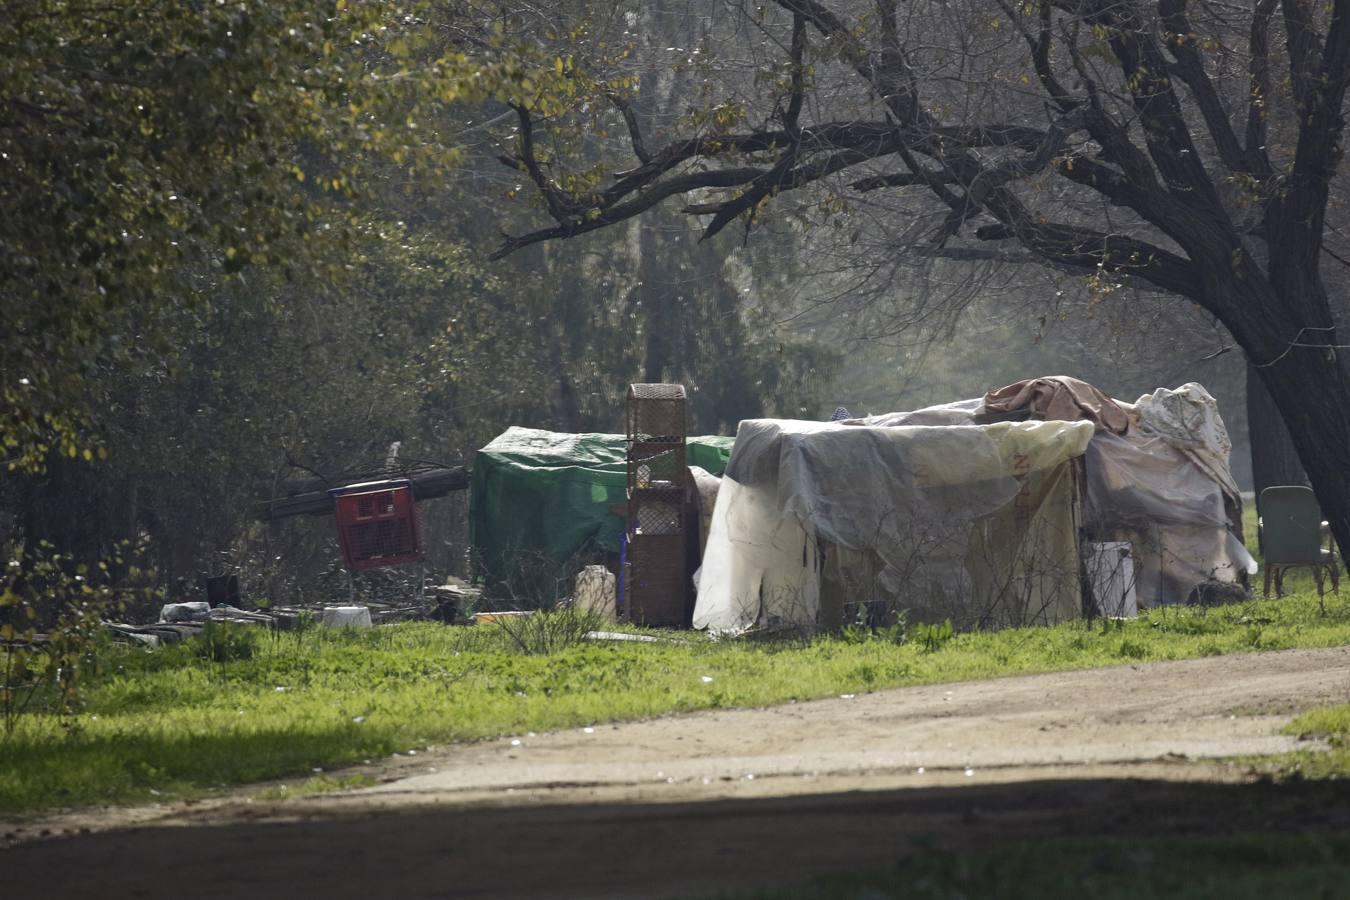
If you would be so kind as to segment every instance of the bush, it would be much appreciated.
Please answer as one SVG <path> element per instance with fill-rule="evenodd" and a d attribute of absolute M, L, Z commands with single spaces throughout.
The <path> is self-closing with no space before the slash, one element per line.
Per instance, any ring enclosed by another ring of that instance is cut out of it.
<path fill-rule="evenodd" d="M 253 659 L 261 638 L 257 626 L 208 621 L 201 635 L 194 638 L 193 651 L 198 658 L 222 664 L 237 660 Z"/>
<path fill-rule="evenodd" d="M 523 653 L 533 655 L 548 655 L 579 644 L 585 639 L 586 634 L 601 627 L 604 621 L 597 613 L 568 605 L 559 607 L 551 611 L 540 611 L 528 615 L 501 617 L 489 624 L 502 629 L 511 648 Z"/>
<path fill-rule="evenodd" d="M 124 544 L 110 559 L 90 566 L 58 552 L 45 540 L 30 550 L 14 549 L 0 578 L 0 713 L 6 738 L 13 733 L 23 712 L 39 709 L 65 714 L 78 707 L 81 677 L 94 668 L 103 633 L 101 620 L 134 599 L 144 599 L 154 591 L 136 585 L 145 572 L 127 562 L 128 549 Z M 122 573 L 122 584 L 115 584 L 110 573 L 115 569 Z"/>

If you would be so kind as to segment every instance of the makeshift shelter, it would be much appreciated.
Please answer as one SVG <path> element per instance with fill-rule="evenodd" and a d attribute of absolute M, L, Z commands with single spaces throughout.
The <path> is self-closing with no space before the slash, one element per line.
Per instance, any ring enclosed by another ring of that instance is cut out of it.
<path fill-rule="evenodd" d="M 591 433 L 568 434 L 513 426 L 477 452 L 472 468 L 469 518 L 470 542 L 477 552 L 479 565 L 489 581 L 500 581 L 519 574 L 523 567 L 553 576 L 581 551 L 618 554 L 624 526 L 622 509 L 626 506 L 627 467 L 624 435 Z M 688 437 L 688 463 L 719 476 L 725 468 L 734 438 L 717 436 Z"/>
<path fill-rule="evenodd" d="M 830 423 L 765 420 L 743 421 L 717 499 L 700 575 L 694 626 L 733 634 L 758 624 L 833 624 L 876 609 L 907 610 L 912 622 L 951 619 L 959 627 L 1053 623 L 1083 615 L 1084 557 L 1102 558 L 1101 547 L 1131 546 L 1139 606 L 1187 601 L 1199 585 L 1236 580 L 1255 566 L 1239 540 L 1240 503 L 1227 466 L 1227 439 L 1213 399 L 1198 385 L 1158 391 L 1133 405 L 1120 404 L 1074 379 L 1050 378 L 1008 387 L 985 398 L 903 413 Z M 1035 421 L 1048 413 L 1079 421 Z M 860 600 L 864 609 L 842 607 Z"/>

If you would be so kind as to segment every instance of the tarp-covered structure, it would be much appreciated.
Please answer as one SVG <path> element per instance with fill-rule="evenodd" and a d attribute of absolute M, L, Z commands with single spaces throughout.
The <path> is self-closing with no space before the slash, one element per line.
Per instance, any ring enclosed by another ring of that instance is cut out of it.
<path fill-rule="evenodd" d="M 1133 548 L 1139 606 L 1184 602 L 1203 584 L 1234 581 L 1255 567 L 1240 540 L 1240 501 L 1227 464 L 1229 445 L 1214 399 L 1197 384 L 1158 392 L 1121 405 L 1077 380 L 1058 377 L 1011 386 L 982 398 L 909 412 L 829 423 L 776 420 L 742 421 L 717 500 L 699 579 L 694 626 L 732 634 L 762 623 L 808 625 L 854 618 L 857 602 L 907 612 L 912 622 L 951 619 L 959 628 L 1057 622 L 1083 615 L 1083 550 L 1107 542 L 1128 542 Z"/>
<path fill-rule="evenodd" d="M 625 522 L 615 511 L 626 504 L 626 452 L 624 435 L 593 433 L 569 434 L 513 426 L 477 452 L 472 466 L 469 519 L 470 541 L 477 553 L 479 567 L 490 582 L 511 579 L 527 568 L 552 575 L 563 569 L 581 551 L 618 553 Z M 687 439 L 688 462 L 718 476 L 724 471 L 734 441 L 732 437 L 702 436 Z"/>

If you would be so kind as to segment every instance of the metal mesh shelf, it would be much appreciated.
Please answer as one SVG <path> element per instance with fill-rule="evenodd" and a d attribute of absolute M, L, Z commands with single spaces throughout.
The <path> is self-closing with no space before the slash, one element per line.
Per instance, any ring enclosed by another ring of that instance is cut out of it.
<path fill-rule="evenodd" d="M 686 504 L 688 477 L 686 441 L 686 394 L 681 384 L 632 384 L 627 399 L 628 514 L 627 519 L 628 563 L 625 603 L 630 620 L 647 625 L 679 626 L 686 622 L 689 593 L 687 565 Z"/>

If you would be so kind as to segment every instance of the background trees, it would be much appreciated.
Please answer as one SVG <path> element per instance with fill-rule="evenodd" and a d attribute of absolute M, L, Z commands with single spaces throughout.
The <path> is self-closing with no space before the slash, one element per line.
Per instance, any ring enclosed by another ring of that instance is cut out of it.
<path fill-rule="evenodd" d="M 1189 301 L 1219 322 L 1245 352 L 1285 420 L 1341 545 L 1350 547 L 1350 486 L 1344 448 L 1350 440 L 1350 376 L 1339 358 L 1336 320 L 1322 271 L 1327 209 L 1341 152 L 1342 106 L 1350 68 L 1350 6 L 1259 0 L 1246 9 L 1179 2 L 1047 0 L 1020 4 L 866 3 L 779 0 L 765 7 L 736 6 L 707 32 L 714 39 L 743 34 L 760 78 L 728 66 L 709 65 L 724 81 L 716 100 L 669 139 L 651 142 L 629 115 L 632 158 L 613 178 L 577 186 L 557 158 L 539 159 L 537 134 L 560 121 L 523 106 L 514 166 L 531 175 L 553 222 L 505 238 L 499 256 L 540 241 L 574 237 L 629 219 L 674 196 L 699 221 L 706 241 L 738 221 L 751 228 L 774 209 L 825 224 L 847 215 L 847 244 L 865 243 L 875 254 L 870 273 L 899 259 L 1016 263 L 1027 260 L 1087 275 L 1098 294 L 1114 294 L 1137 282 Z"/>
<path fill-rule="evenodd" d="M 1322 432 L 1310 470 L 1334 511 L 1341 382 L 1328 280 L 1335 287 L 1344 257 L 1333 184 L 1343 50 L 1340 11 L 1263 1 L 1246 10 L 1143 4 L 772 3 L 621 2 L 337 4 L 323 13 L 295 3 L 111 4 L 0 0 L 0 289 L 7 327 L 0 335 L 1 526 L 8 542 L 48 539 L 86 559 L 125 537 L 150 541 L 164 579 L 192 578 L 225 563 L 318 572 L 334 560 L 326 528 L 265 529 L 250 520 L 250 503 L 286 474 L 346 472 L 382 459 L 393 441 L 410 457 L 457 463 L 509 424 L 615 431 L 624 384 L 637 379 L 681 380 L 690 388 L 695 430 L 729 432 L 742 417 L 881 411 L 969 396 L 1017 377 L 1061 371 L 1081 375 L 1128 398 L 1160 384 L 1197 377 L 1217 392 L 1241 441 L 1242 348 L 1303 444 Z M 447 511 L 437 566 L 450 569 L 464 547 Z M 1333 269 L 1298 265 L 1325 236 Z"/>
<path fill-rule="evenodd" d="M 577 254 L 540 252 L 498 268 L 482 265 L 499 204 L 519 179 L 491 158 L 499 150 L 483 123 L 514 115 L 505 103 L 523 94 L 562 97 L 575 90 L 536 37 L 540 17 L 483 4 L 339 4 L 326 11 L 298 3 L 84 4 L 43 0 L 0 0 L 0 290 L 6 327 L 0 331 L 0 542 L 31 546 L 47 539 L 74 559 L 93 560 L 126 538 L 146 544 L 163 583 L 174 585 L 241 563 L 256 595 L 264 577 L 275 591 L 334 566 L 336 553 L 327 523 L 292 523 L 270 529 L 252 521 L 252 505 L 288 475 L 346 473 L 382 460 L 395 440 L 405 457 L 458 463 L 510 424 L 609 431 L 618 426 L 622 388 L 652 366 L 692 384 L 698 428 L 714 431 L 747 415 L 814 402 L 802 385 L 830 353 L 800 351 L 741 311 L 750 262 L 642 247 L 640 230 Z M 432 508 L 435 569 L 452 570 L 463 562 L 462 497 Z"/>

